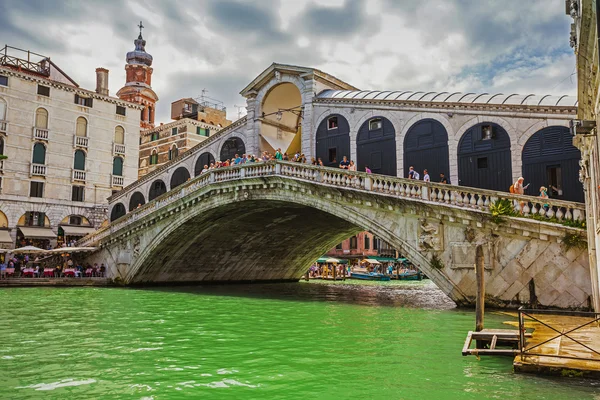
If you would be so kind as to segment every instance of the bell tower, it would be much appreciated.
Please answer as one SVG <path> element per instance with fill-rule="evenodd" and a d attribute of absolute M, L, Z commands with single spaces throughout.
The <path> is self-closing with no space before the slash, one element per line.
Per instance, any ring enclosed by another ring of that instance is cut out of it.
<path fill-rule="evenodd" d="M 143 27 L 141 20 L 139 26 L 140 32 L 138 37 L 134 42 L 136 49 L 127 53 L 125 69 L 126 71 L 126 84 L 117 93 L 118 97 L 123 100 L 139 104 L 144 106 L 140 118 L 140 125 L 142 129 L 149 129 L 154 127 L 155 111 L 155 105 L 158 100 L 158 97 L 151 87 L 151 78 L 153 70 L 151 67 L 153 59 L 145 50 L 146 41 L 142 38 L 142 31 Z"/>

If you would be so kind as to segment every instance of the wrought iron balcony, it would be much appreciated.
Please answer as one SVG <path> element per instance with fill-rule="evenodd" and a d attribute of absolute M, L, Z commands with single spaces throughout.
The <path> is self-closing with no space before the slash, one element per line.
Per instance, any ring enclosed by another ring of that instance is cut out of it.
<path fill-rule="evenodd" d="M 126 148 L 124 144 L 113 143 L 113 155 L 125 155 Z"/>
<path fill-rule="evenodd" d="M 86 180 L 86 171 L 79 170 L 75 169 L 73 169 L 72 174 L 72 181 L 75 182 L 85 182 Z"/>
<path fill-rule="evenodd" d="M 111 182 L 113 187 L 117 186 L 119 187 L 123 187 L 124 185 L 124 179 L 122 176 L 112 175 L 111 176 Z"/>
<path fill-rule="evenodd" d="M 88 146 L 88 137 L 76 136 L 74 136 L 74 147 L 80 147 L 87 148 Z"/>
<path fill-rule="evenodd" d="M 5 134 L 7 133 L 8 125 L 8 121 L 4 120 L 0 120 L 0 133 L 4 133 Z"/>
<path fill-rule="evenodd" d="M 34 127 L 33 130 L 33 137 L 34 139 L 43 140 L 47 141 L 49 138 L 49 133 L 48 129 L 46 129 Z"/>
<path fill-rule="evenodd" d="M 41 164 L 31 163 L 30 171 L 30 175 L 33 176 L 46 176 L 47 172 L 47 166 L 43 164 Z"/>

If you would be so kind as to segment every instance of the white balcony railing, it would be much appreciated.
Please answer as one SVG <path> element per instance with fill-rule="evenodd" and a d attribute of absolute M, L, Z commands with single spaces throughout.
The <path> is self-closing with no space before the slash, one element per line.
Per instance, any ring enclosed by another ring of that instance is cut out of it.
<path fill-rule="evenodd" d="M 48 129 L 36 128 L 35 126 L 33 129 L 33 135 L 34 139 L 44 140 L 48 140 L 49 136 L 49 132 Z"/>
<path fill-rule="evenodd" d="M 86 178 L 86 171 L 79 170 L 73 169 L 72 178 L 73 181 L 76 181 L 85 182 Z"/>
<path fill-rule="evenodd" d="M 125 155 L 126 148 L 124 144 L 113 143 L 113 154 L 118 155 Z"/>
<path fill-rule="evenodd" d="M 6 134 L 7 132 L 8 126 L 8 122 L 5 120 L 0 120 L 0 133 L 2 133 Z"/>
<path fill-rule="evenodd" d="M 122 176 L 112 175 L 111 174 L 112 179 L 111 179 L 113 188 L 114 187 L 117 186 L 121 187 L 124 186 L 124 179 Z"/>
<path fill-rule="evenodd" d="M 82 147 L 87 148 L 88 146 L 88 137 L 76 136 L 74 136 L 74 146 L 77 147 Z"/>
<path fill-rule="evenodd" d="M 33 175 L 40 176 L 46 176 L 47 172 L 47 166 L 43 164 L 38 164 L 32 163 L 30 169 L 30 175 L 35 176 Z"/>

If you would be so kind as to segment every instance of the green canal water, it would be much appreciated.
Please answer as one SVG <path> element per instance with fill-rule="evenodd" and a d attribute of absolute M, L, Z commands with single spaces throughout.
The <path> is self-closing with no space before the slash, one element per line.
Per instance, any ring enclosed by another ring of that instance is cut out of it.
<path fill-rule="evenodd" d="M 462 357 L 460 352 L 466 333 L 475 324 L 472 311 L 455 309 L 450 301 L 428 281 L 357 285 L 351 284 L 307 283 L 139 290 L 104 288 L 24 288 L 0 290 L 0 399 L 380 399 L 600 399 L 599 382 L 568 379 L 552 379 L 512 374 L 511 359 Z M 486 316 L 486 327 L 500 327 L 508 317 L 491 314 Z"/>

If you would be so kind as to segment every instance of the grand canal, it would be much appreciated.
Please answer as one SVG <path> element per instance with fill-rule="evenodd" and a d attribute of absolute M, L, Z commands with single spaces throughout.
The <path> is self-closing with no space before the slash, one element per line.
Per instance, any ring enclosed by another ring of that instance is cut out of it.
<path fill-rule="evenodd" d="M 146 290 L 25 288 L 0 290 L 0 381 L 0 399 L 172 399 L 194 398 L 211 399 L 490 399 L 600 399 L 600 383 L 591 381 L 559 380 L 512 374 L 510 359 L 462 357 L 460 352 L 466 332 L 475 325 L 472 311 L 454 309 L 452 303 L 429 282 L 400 282 L 372 285 L 310 283 L 196 288 L 178 288 Z M 486 327 L 499 327 L 506 316 L 487 314 Z"/>

